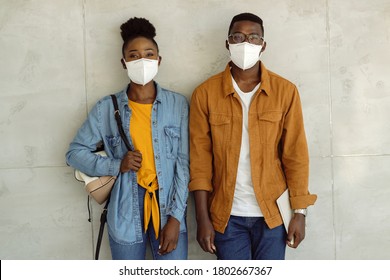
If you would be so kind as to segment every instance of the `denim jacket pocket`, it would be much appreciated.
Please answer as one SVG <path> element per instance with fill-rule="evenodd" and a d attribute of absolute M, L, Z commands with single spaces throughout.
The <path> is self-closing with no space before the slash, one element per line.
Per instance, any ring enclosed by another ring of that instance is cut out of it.
<path fill-rule="evenodd" d="M 115 157 L 119 157 L 120 155 L 121 150 L 120 149 L 121 140 L 122 140 L 120 136 L 108 135 L 106 137 L 106 142 L 108 147 L 106 148 L 110 149 Z"/>
<path fill-rule="evenodd" d="M 175 127 L 171 126 L 169 127 L 165 127 L 164 130 L 166 137 L 166 146 L 167 158 L 172 159 L 176 159 L 178 154 L 179 145 L 180 139 L 180 127 Z"/>
<path fill-rule="evenodd" d="M 280 126 L 282 118 L 282 112 L 280 111 L 270 111 L 268 112 L 264 112 L 259 114 L 258 117 L 258 122 L 260 134 L 261 141 L 262 143 L 271 144 L 275 143 L 277 139 L 277 137 L 280 131 Z"/>

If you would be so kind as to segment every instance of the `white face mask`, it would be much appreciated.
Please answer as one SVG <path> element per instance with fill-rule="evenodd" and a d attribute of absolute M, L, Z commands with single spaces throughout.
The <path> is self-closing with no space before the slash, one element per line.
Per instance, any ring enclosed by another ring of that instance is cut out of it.
<path fill-rule="evenodd" d="M 248 69 L 254 66 L 260 58 L 261 54 L 262 45 L 259 45 L 251 44 L 247 42 L 242 42 L 244 43 L 233 44 L 229 44 L 229 49 L 232 61 L 235 65 L 244 70 Z"/>
<path fill-rule="evenodd" d="M 156 75 L 158 71 L 158 64 L 159 60 L 142 58 L 137 60 L 127 62 L 124 60 L 130 80 L 135 83 L 143 86 L 151 81 Z"/>

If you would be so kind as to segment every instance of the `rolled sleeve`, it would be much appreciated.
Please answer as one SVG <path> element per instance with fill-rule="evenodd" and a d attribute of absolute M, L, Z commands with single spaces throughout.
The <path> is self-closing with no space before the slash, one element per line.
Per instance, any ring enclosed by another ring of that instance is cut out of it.
<path fill-rule="evenodd" d="M 293 209 L 297 209 L 306 208 L 311 205 L 315 205 L 314 204 L 317 198 L 317 196 L 313 194 L 306 194 L 308 195 L 304 195 L 293 197 L 290 198 L 291 208 Z"/>
<path fill-rule="evenodd" d="M 200 190 L 213 191 L 212 182 L 212 178 L 213 168 L 212 164 L 213 160 L 212 149 L 212 142 L 210 132 L 210 126 L 208 120 L 208 112 L 206 102 L 207 101 L 204 97 L 204 93 L 199 89 L 194 91 L 191 100 L 189 125 L 190 137 L 190 179 L 189 190 L 192 191 Z"/>

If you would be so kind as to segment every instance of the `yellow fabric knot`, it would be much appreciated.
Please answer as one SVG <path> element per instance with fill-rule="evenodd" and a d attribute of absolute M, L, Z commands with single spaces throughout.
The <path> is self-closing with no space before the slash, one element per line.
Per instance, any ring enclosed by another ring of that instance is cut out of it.
<path fill-rule="evenodd" d="M 158 185 L 157 180 L 155 180 L 152 182 L 146 187 L 142 185 L 141 186 L 146 189 L 145 195 L 144 198 L 144 224 L 145 232 L 147 231 L 150 220 L 152 218 L 153 227 L 155 232 L 156 239 L 158 239 L 159 234 L 160 222 L 160 216 L 158 203 L 156 194 L 156 190 L 158 190 Z"/>

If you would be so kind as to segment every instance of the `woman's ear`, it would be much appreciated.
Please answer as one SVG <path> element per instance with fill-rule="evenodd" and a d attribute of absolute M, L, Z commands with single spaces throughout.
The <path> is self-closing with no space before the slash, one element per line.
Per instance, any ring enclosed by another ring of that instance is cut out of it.
<path fill-rule="evenodd" d="M 123 58 L 121 58 L 121 62 L 123 67 L 123 69 L 127 69 L 125 62 L 125 59 Z"/>
<path fill-rule="evenodd" d="M 158 66 L 160 66 L 162 59 L 162 57 L 160 56 L 158 57 L 159 63 L 158 61 Z"/>
<path fill-rule="evenodd" d="M 229 49 L 229 45 L 227 39 L 225 42 L 225 46 L 228 51 Z"/>

